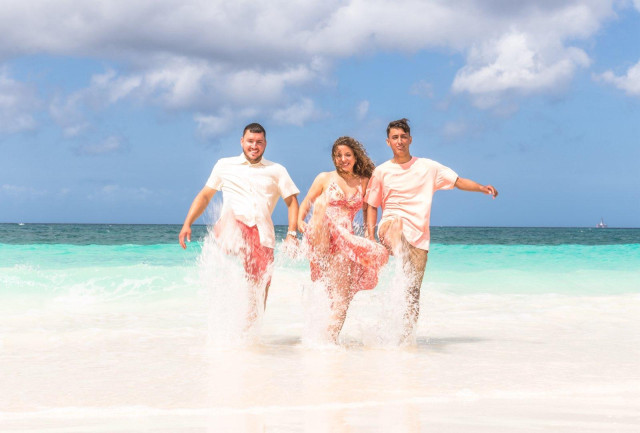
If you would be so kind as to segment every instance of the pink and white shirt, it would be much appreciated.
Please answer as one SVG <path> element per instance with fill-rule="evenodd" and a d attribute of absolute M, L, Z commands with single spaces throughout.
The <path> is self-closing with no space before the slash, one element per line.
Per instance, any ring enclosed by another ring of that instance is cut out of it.
<path fill-rule="evenodd" d="M 425 250 L 429 250 L 430 238 L 429 222 L 433 195 L 437 190 L 446 189 L 452 189 L 455 185 L 458 175 L 451 169 L 431 159 L 413 157 L 409 162 L 402 164 L 398 164 L 388 161 L 375 168 L 368 185 L 365 200 L 368 204 L 374 207 L 382 207 L 382 214 L 380 225 L 397 217 L 403 218 L 403 233 L 408 242 L 415 247 Z"/>

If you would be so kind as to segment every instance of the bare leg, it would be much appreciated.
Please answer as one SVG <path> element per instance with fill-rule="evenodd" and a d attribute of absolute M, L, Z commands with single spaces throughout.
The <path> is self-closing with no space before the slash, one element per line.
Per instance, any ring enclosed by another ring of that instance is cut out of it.
<path fill-rule="evenodd" d="M 270 286 L 270 280 L 266 285 L 265 289 L 264 290 L 264 302 L 263 307 L 265 311 L 266 309 L 266 305 L 267 301 L 268 293 Z"/>
<path fill-rule="evenodd" d="M 248 297 L 249 303 L 248 301 L 247 325 L 246 329 L 250 329 L 260 316 L 258 308 L 260 308 L 258 305 L 262 304 L 262 311 L 266 310 L 266 305 L 269 287 L 270 287 L 270 281 L 265 285 L 261 282 L 253 282 L 249 280 L 248 289 L 249 290 Z"/>
<path fill-rule="evenodd" d="M 258 288 L 250 283 L 248 289 L 249 290 L 248 297 L 248 302 L 247 321 L 245 331 L 251 329 L 256 322 L 259 316 L 258 305 L 258 298 L 259 296 L 257 292 Z"/>
<path fill-rule="evenodd" d="M 332 341 L 337 343 L 339 334 L 344 324 L 347 314 L 348 309 L 355 293 L 350 288 L 351 284 L 350 271 L 350 262 L 342 256 L 337 256 L 332 258 L 328 258 L 328 266 L 324 280 L 327 285 L 328 295 L 330 299 L 331 313 L 330 319 L 327 330 L 328 334 Z"/>
<path fill-rule="evenodd" d="M 428 257 L 428 252 L 406 243 L 406 252 L 404 257 L 403 266 L 404 272 L 408 280 L 407 297 L 407 309 L 404 317 L 405 323 L 405 332 L 402 338 L 406 341 L 412 335 L 419 316 L 420 302 L 420 292 Z"/>
<path fill-rule="evenodd" d="M 379 227 L 378 235 L 382 243 L 397 257 L 402 260 L 403 272 L 407 280 L 406 295 L 407 305 L 404 316 L 405 327 L 403 337 L 404 343 L 412 335 L 419 316 L 419 308 L 420 290 L 427 262 L 428 255 L 428 251 L 414 247 L 407 242 L 402 232 L 402 221 L 399 217 L 393 220 L 385 223 Z"/>
<path fill-rule="evenodd" d="M 404 237 L 402 231 L 403 225 L 401 219 L 396 217 L 392 220 L 386 222 L 379 227 L 378 236 L 382 244 L 389 249 L 392 254 L 399 255 L 402 253 L 403 239 Z"/>
<path fill-rule="evenodd" d="M 337 343 L 339 335 L 345 321 L 350 303 L 353 298 L 353 294 L 348 292 L 346 293 L 341 293 L 335 289 L 331 295 L 331 301 L 332 313 L 328 327 L 328 334 L 333 342 Z"/>
<path fill-rule="evenodd" d="M 354 294 L 350 289 L 350 261 L 341 255 L 330 253 L 330 234 L 326 214 L 327 203 L 324 196 L 319 196 L 314 203 L 313 213 L 306 230 L 309 241 L 313 243 L 313 252 L 322 270 L 321 280 L 326 287 L 330 302 L 331 314 L 327 328 L 328 335 L 333 342 L 337 342 L 339 334 L 346 318 L 347 311 Z"/>

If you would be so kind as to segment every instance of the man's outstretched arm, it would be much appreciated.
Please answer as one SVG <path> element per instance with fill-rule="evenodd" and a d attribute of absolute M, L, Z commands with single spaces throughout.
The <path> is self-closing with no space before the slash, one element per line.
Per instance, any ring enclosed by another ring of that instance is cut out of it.
<path fill-rule="evenodd" d="M 193 201 L 184 222 L 183 226 L 179 235 L 179 242 L 183 249 L 186 249 L 185 237 L 190 243 L 191 239 L 191 226 L 202 214 L 217 191 L 215 189 L 205 186 L 197 195 Z"/>
<path fill-rule="evenodd" d="M 479 192 L 490 195 L 494 198 L 496 198 L 498 194 L 497 189 L 491 185 L 482 185 L 472 180 L 464 178 L 458 177 L 455 183 L 455 187 L 464 191 Z"/>

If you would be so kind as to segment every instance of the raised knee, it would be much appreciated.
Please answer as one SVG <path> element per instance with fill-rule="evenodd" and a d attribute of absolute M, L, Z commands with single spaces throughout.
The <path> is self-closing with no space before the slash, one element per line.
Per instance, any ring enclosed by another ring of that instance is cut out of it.
<path fill-rule="evenodd" d="M 395 218 L 394 216 L 390 224 L 389 229 L 390 230 L 395 233 L 401 233 L 403 228 L 403 222 L 401 218 L 396 216 Z"/>

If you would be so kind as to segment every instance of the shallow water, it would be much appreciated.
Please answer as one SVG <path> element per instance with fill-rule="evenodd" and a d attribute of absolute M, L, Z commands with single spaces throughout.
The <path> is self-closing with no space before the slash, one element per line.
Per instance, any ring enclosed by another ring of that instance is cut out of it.
<path fill-rule="evenodd" d="M 146 226 L 142 242 L 131 225 L 108 242 L 70 241 L 59 227 L 38 227 L 51 238 L 68 242 L 30 241 L 0 243 L 0 430 L 4 432 L 390 432 L 509 432 L 513 431 L 596 432 L 636 432 L 640 427 L 640 249 L 636 230 L 602 243 L 603 232 L 596 232 L 598 240 L 555 244 L 547 238 L 558 237 L 551 228 L 540 243 L 511 243 L 515 230 L 520 230 L 522 239 L 538 238 L 545 229 L 506 229 L 502 242 L 499 229 L 490 229 L 492 242 L 480 243 L 482 229 L 451 229 L 450 242 L 433 243 L 423 289 L 416 347 L 399 347 L 394 340 L 394 260 L 385 269 L 377 289 L 356 294 L 338 346 L 324 344 L 307 318 L 318 309 L 305 260 L 292 260 L 278 249 L 274 278 L 262 324 L 253 341 L 233 340 L 238 331 L 228 321 L 242 283 L 238 265 L 209 249 L 203 230 L 185 253 L 176 243 L 152 243 L 154 226 Z M 177 235 L 178 226 L 160 226 L 157 232 Z M 63 232 L 78 232 L 86 228 L 63 226 Z M 15 237 L 17 228 L 1 228 Z M 442 240 L 448 229 L 439 227 Z"/>

